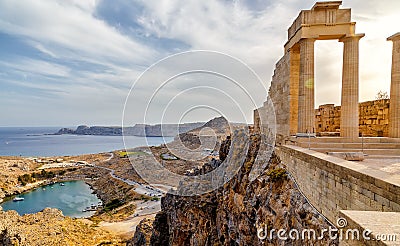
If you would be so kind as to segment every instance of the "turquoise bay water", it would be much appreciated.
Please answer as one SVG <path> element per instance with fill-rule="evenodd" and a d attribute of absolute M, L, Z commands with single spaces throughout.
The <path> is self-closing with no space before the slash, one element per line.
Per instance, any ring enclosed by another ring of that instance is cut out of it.
<path fill-rule="evenodd" d="M 35 213 L 40 211 L 47 207 L 56 208 L 60 209 L 64 215 L 77 218 L 84 217 L 88 217 L 94 214 L 94 211 L 88 212 L 83 212 L 81 211 L 92 204 L 97 205 L 100 201 L 85 182 L 81 181 L 71 181 L 67 182 L 64 182 L 65 186 L 62 186 L 58 183 L 37 188 L 36 190 L 17 196 L 24 198 L 24 201 L 14 202 L 12 199 L 0 204 L 5 211 L 12 210 L 16 210 L 21 215 Z"/>

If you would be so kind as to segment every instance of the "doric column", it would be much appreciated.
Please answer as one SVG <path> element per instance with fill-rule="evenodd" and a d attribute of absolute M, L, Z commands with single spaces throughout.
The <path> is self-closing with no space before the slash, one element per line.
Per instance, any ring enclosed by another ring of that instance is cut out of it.
<path fill-rule="evenodd" d="M 290 127 L 290 135 L 295 135 L 298 131 L 298 113 L 299 107 L 298 103 L 299 97 L 299 82 L 300 76 L 299 77 L 300 64 L 300 50 L 299 45 L 295 45 L 290 48 L 289 52 L 290 58 L 290 77 L 289 75 L 290 83 L 289 93 L 290 113 L 289 123 Z"/>
<path fill-rule="evenodd" d="M 344 43 L 343 54 L 342 88 L 341 105 L 341 112 L 340 133 L 341 137 L 350 138 L 357 138 L 359 135 L 359 41 L 365 34 L 358 34 L 351 36 L 345 37 L 339 40 L 339 41 Z"/>
<path fill-rule="evenodd" d="M 390 95 L 389 121 L 389 137 L 396 138 L 400 138 L 400 33 L 396 33 L 396 34 L 388 38 L 388 41 L 393 41 L 392 62 L 391 84 Z"/>
<path fill-rule="evenodd" d="M 298 132 L 303 133 L 310 133 L 315 131 L 315 114 L 314 109 L 315 105 L 314 94 L 314 45 L 315 39 L 302 39 L 299 41 L 300 47 L 300 69 L 299 92 L 298 127 Z"/>

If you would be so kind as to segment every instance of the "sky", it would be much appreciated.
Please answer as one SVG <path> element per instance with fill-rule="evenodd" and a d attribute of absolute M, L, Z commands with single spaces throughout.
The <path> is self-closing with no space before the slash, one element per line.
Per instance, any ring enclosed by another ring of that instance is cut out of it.
<path fill-rule="evenodd" d="M 244 112 L 243 119 L 251 122 L 251 109 L 261 106 L 270 83 L 275 64 L 283 55 L 283 46 L 287 39 L 287 30 L 301 9 L 310 9 L 315 2 L 308 0 L 288 0 L 284 1 L 258 0 L 231 1 L 225 0 L 188 0 L 184 1 L 170 0 L 117 0 L 113 1 L 97 0 L 59 0 L 27 1 L 0 0 L 0 126 L 74 126 L 82 124 L 93 125 L 121 125 L 125 102 L 132 86 L 150 66 L 176 53 L 203 50 L 216 51 L 207 58 L 193 56 L 170 60 L 161 68 L 174 68 L 189 65 L 216 67 L 218 71 L 240 71 L 239 63 L 248 65 L 249 71 L 243 70 L 245 74 L 253 70 L 261 80 L 262 85 L 258 84 L 256 77 L 248 78 L 238 77 L 247 83 L 242 83 L 255 99 L 253 103 L 241 102 L 239 89 L 220 78 L 196 75 L 176 79 L 174 84 L 159 93 L 163 99 L 170 98 L 197 85 L 199 90 L 188 94 L 172 105 L 174 110 L 166 109 L 167 101 L 159 100 L 148 108 L 155 108 L 152 114 L 164 111 L 171 115 L 164 122 L 185 121 L 204 121 L 225 111 Z M 343 2 L 342 8 L 352 8 L 352 19 L 357 22 L 356 32 L 367 34 L 360 42 L 360 101 L 373 100 L 378 91 L 390 92 L 391 44 L 386 38 L 399 31 L 400 15 L 400 0 L 348 0 Z M 342 43 L 335 40 L 316 42 L 316 105 L 327 103 L 340 104 L 342 53 Z M 129 116 L 126 125 L 143 122 L 143 112 L 135 111 L 135 108 L 144 108 L 146 104 L 141 95 L 151 95 L 157 87 L 155 81 L 147 80 L 137 84 L 131 91 L 132 103 L 124 113 Z M 150 114 L 145 123 L 160 123 L 159 118 Z M 184 113 L 195 106 L 210 105 L 204 108 Z M 233 59 L 220 60 L 221 56 L 214 54 L 225 54 Z M 240 117 L 232 116 L 234 121 L 241 121 Z M 213 87 L 213 91 L 205 90 L 206 86 Z M 240 110 L 232 109 L 241 104 Z M 228 102 L 232 96 L 236 101 Z M 153 80 L 160 77 L 148 76 Z"/>

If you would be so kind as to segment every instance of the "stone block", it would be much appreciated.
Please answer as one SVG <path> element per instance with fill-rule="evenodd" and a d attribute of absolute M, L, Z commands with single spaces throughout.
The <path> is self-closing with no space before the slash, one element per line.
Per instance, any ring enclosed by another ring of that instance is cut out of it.
<path fill-rule="evenodd" d="M 329 152 L 326 154 L 333 156 L 346 160 L 351 161 L 363 161 L 365 158 L 363 153 L 361 152 Z"/>

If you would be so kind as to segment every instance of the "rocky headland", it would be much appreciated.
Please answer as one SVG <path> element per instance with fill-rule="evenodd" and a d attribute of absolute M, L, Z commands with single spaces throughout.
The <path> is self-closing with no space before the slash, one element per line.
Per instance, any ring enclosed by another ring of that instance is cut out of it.
<path fill-rule="evenodd" d="M 154 137 L 168 136 L 172 137 L 177 135 L 179 133 L 184 133 L 202 126 L 205 122 L 199 122 L 195 123 L 173 124 L 162 124 L 153 125 L 141 124 L 137 124 L 132 127 L 124 127 L 124 128 L 117 126 L 92 126 L 80 125 L 74 130 L 70 128 L 63 128 L 58 131 L 56 135 L 68 134 L 81 135 L 93 135 L 116 136 L 122 136 L 123 134 L 127 136 Z"/>

